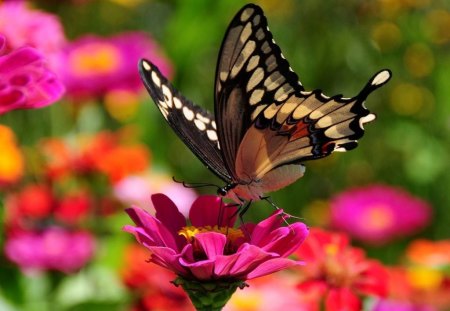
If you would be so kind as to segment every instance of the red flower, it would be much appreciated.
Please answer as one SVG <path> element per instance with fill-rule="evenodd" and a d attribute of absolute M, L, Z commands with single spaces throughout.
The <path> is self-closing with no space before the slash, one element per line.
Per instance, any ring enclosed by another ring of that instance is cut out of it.
<path fill-rule="evenodd" d="M 67 194 L 63 197 L 58 204 L 54 212 L 55 218 L 63 222 L 68 223 L 75 223 L 85 218 L 91 206 L 91 198 L 89 194 L 85 191 L 79 191 L 81 192 Z"/>
<path fill-rule="evenodd" d="M 359 296 L 369 295 L 382 296 L 386 295 L 386 272 L 382 265 L 377 261 L 367 259 L 362 249 L 355 248 L 350 246 L 348 237 L 346 235 L 329 232 L 319 229 L 311 229 L 309 237 L 296 253 L 300 258 L 306 262 L 305 266 L 297 267 L 297 271 L 300 273 L 301 281 L 298 287 L 302 292 L 303 295 L 313 294 L 316 298 L 318 308 L 323 299 L 326 310 L 361 310 L 361 301 Z"/>
<path fill-rule="evenodd" d="M 17 204 L 17 210 L 19 215 L 32 218 L 41 219 L 48 216 L 51 212 L 54 201 L 53 195 L 50 188 L 45 185 L 37 184 L 33 184 L 25 187 L 18 195 L 16 200 Z"/>

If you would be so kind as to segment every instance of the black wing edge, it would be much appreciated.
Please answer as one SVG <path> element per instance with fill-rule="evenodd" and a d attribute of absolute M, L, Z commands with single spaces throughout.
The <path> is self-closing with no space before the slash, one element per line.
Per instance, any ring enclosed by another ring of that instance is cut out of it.
<path fill-rule="evenodd" d="M 195 104 L 181 94 L 178 90 L 174 88 L 165 76 L 160 72 L 159 68 L 150 61 L 143 58 L 139 60 L 138 67 L 139 73 L 145 87 L 162 114 L 173 130 L 185 144 L 197 157 L 200 161 L 218 177 L 228 183 L 232 180 L 224 167 L 220 151 L 215 144 L 209 141 L 207 137 L 199 137 L 205 134 L 197 129 L 192 123 L 187 122 L 181 112 L 181 109 L 173 109 L 174 113 L 165 115 L 157 103 L 159 101 L 164 101 L 165 99 L 161 91 L 156 88 L 148 71 L 145 67 L 149 65 L 153 73 L 154 71 L 160 80 L 161 85 L 166 85 L 174 96 L 178 98 L 185 106 L 192 110 L 195 114 L 199 113 L 211 120 L 215 121 L 214 117 L 211 113 Z M 196 144 L 194 139 L 205 141 L 209 143 L 202 146 Z M 184 129 L 180 128 L 185 125 Z M 188 129 L 191 131 L 189 134 Z"/>

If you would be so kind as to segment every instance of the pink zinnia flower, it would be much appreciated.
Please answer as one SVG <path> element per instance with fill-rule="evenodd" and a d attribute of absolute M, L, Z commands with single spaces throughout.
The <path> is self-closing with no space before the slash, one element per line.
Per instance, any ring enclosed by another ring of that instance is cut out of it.
<path fill-rule="evenodd" d="M 11 1 L 0 4 L 0 33 L 6 37 L 7 41 L 7 50 L 13 50 L 25 46 L 33 47 L 40 51 L 49 61 L 52 69 L 55 69 L 57 56 L 66 41 L 63 28 L 57 16 L 47 13 L 41 11 L 28 9 L 25 1 Z"/>
<path fill-rule="evenodd" d="M 143 209 L 135 207 L 126 210 L 137 226 L 126 226 L 124 230 L 133 234 L 140 243 L 151 251 L 150 261 L 175 272 L 178 276 L 176 283 L 182 285 L 189 295 L 196 307 L 212 292 L 223 291 L 228 293 L 221 295 L 229 297 L 246 280 L 270 274 L 283 269 L 301 264 L 301 262 L 285 258 L 296 250 L 306 238 L 308 230 L 303 223 L 295 223 L 286 228 L 281 226 L 285 218 L 281 210 L 257 224 L 247 224 L 238 228 L 233 227 L 236 216 L 236 207 L 224 205 L 219 197 L 213 196 L 201 196 L 192 205 L 189 215 L 190 225 L 178 210 L 175 204 L 166 196 L 162 194 L 156 194 L 151 197 L 156 211 L 156 217 L 152 216 Z M 222 298 L 210 298 L 214 304 Z M 197 299 L 200 292 L 203 299 Z M 213 286 L 202 287 L 205 283 Z"/>
<path fill-rule="evenodd" d="M 142 209 L 135 207 L 126 210 L 137 226 L 125 226 L 124 230 L 133 234 L 139 242 L 150 250 L 152 254 L 150 261 L 169 269 L 181 276 L 198 280 L 216 280 L 223 279 L 246 280 L 269 274 L 298 264 L 300 262 L 285 258 L 297 249 L 307 236 L 308 230 L 303 223 L 295 223 L 286 228 L 280 226 L 283 221 L 281 216 L 283 212 L 279 210 L 270 217 L 255 225 L 248 224 L 238 229 L 233 228 L 236 217 L 231 217 L 236 211 L 235 207 L 225 206 L 219 197 L 213 196 L 201 196 L 193 204 L 190 210 L 189 217 L 191 225 L 187 224 L 186 220 L 171 200 L 163 194 L 156 194 L 151 196 L 156 212 L 156 218 Z"/>
<path fill-rule="evenodd" d="M 93 256 L 95 244 L 93 236 L 89 232 L 79 231 L 71 232 L 61 228 L 52 227 L 40 232 L 16 232 L 7 239 L 5 245 L 5 255 L 12 261 L 20 266 L 24 271 L 35 270 L 57 270 L 68 273 L 76 271 L 85 265 Z"/>
<path fill-rule="evenodd" d="M 403 190 L 385 185 L 372 185 L 369 186 L 351 189 L 336 196 L 331 202 L 331 220 L 332 226 L 348 233 L 359 240 L 375 244 L 382 244 L 390 241 L 395 238 L 409 235 L 418 231 L 430 223 L 431 215 L 431 208 L 427 202 L 415 197 Z"/>
<path fill-rule="evenodd" d="M 92 97 L 105 95 L 108 91 L 115 90 L 129 90 L 136 91 L 142 89 L 142 84 L 138 74 L 137 67 L 138 60 L 144 56 L 148 57 L 158 65 L 165 74 L 171 74 L 171 66 L 165 57 L 161 53 L 157 44 L 146 35 L 138 32 L 130 32 L 107 38 L 103 38 L 92 35 L 85 36 L 69 44 L 61 55 L 61 62 L 67 65 L 61 68 L 61 76 L 68 90 L 68 93 L 74 97 Z"/>
<path fill-rule="evenodd" d="M 5 45 L 5 38 L 0 35 L 0 115 L 9 111 L 17 109 L 28 109 L 44 107 L 51 104 L 60 99 L 64 91 L 64 87 L 56 77 L 54 73 L 47 68 L 45 60 L 39 51 L 30 47 L 23 47 L 13 51 L 9 54 L 1 55 Z"/>

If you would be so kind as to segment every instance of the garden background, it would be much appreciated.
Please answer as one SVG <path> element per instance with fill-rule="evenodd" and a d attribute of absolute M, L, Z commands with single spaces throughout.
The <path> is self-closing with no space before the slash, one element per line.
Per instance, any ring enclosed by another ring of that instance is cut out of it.
<path fill-rule="evenodd" d="M 142 0 L 0 1 L 0 33 L 6 37 L 7 53 L 26 44 L 40 50 L 65 87 L 64 96 L 52 105 L 39 109 L 9 111 L 0 116 L 0 196 L 1 200 L 0 265 L 0 310 L 189 310 L 186 298 L 169 283 L 173 276 L 146 263 L 147 254 L 121 228 L 131 221 L 122 210 L 133 203 L 151 210 L 150 193 L 166 192 L 185 212 L 196 197 L 195 192 L 172 181 L 172 176 L 187 183 L 204 182 L 222 185 L 183 144 L 166 123 L 137 77 L 137 60 L 143 56 L 155 62 L 185 96 L 212 111 L 215 66 L 223 35 L 233 16 L 247 2 L 219 0 L 147 1 Z M 450 309 L 450 241 L 450 134 L 450 2 L 441 0 L 376 0 L 366 1 L 263 0 L 254 2 L 264 9 L 274 38 L 307 90 L 319 88 L 327 95 L 355 96 L 378 69 L 390 68 L 393 79 L 369 97 L 365 106 L 378 117 L 375 121 L 365 125 L 366 133 L 355 150 L 306 163 L 306 175 L 295 183 L 271 195 L 272 200 L 290 214 L 300 217 L 308 226 L 339 230 L 351 237 L 353 246 L 363 248 L 368 257 L 379 260 L 388 267 L 401 266 L 408 271 L 408 292 L 402 296 L 393 290 L 389 294 L 393 299 L 438 310 Z M 257 302 L 265 293 L 276 290 L 277 285 L 265 286 L 263 281 L 252 289 L 244 289 L 228 308 L 238 310 L 264 310 Z M 268 216 L 274 209 L 266 202 L 257 202 L 244 216 L 245 221 L 256 221 Z M 62 257 L 49 259 L 40 253 L 47 246 L 49 253 L 63 252 Z M 215 188 L 198 188 L 196 193 L 215 193 Z M 41 240 L 43 232 L 49 235 L 46 242 Z M 369 298 L 364 307 L 370 310 Z"/>

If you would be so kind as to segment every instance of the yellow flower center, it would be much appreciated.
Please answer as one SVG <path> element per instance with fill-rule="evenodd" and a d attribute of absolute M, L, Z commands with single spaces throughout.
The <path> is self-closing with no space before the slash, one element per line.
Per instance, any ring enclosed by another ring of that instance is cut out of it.
<path fill-rule="evenodd" d="M 79 76 L 86 76 L 96 74 L 103 74 L 110 73 L 117 69 L 120 63 L 120 53 L 116 47 L 107 43 L 91 43 L 74 50 L 69 57 L 69 64 L 75 74 Z"/>
<path fill-rule="evenodd" d="M 378 204 L 380 205 L 375 205 L 369 208 L 364 216 L 364 221 L 367 226 L 371 229 L 376 230 L 381 230 L 389 227 L 394 224 L 394 217 L 391 210 L 386 206 L 382 204 Z"/>
<path fill-rule="evenodd" d="M 216 225 L 214 226 L 206 226 L 202 227 L 188 226 L 182 228 L 178 233 L 180 235 L 185 237 L 188 242 L 193 242 L 195 235 L 200 234 L 198 233 L 215 232 L 220 233 L 225 235 L 229 241 L 233 242 L 240 238 L 244 237 L 242 230 L 228 227 L 220 227 Z"/>

